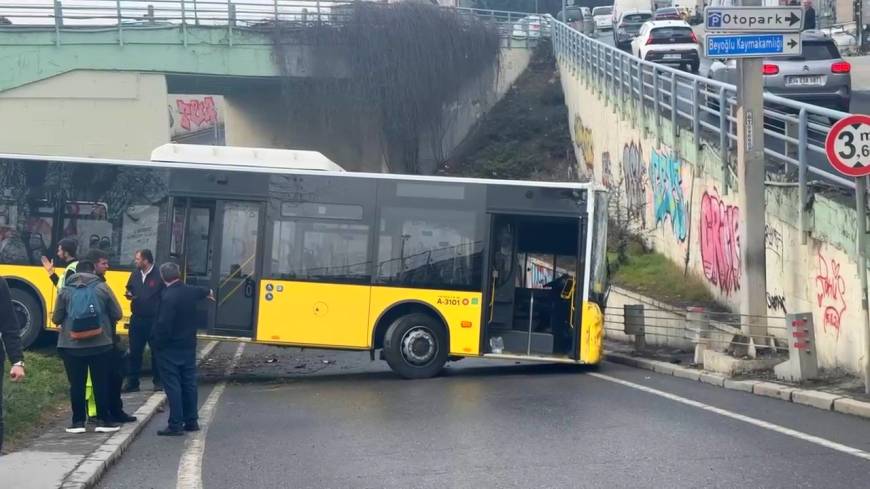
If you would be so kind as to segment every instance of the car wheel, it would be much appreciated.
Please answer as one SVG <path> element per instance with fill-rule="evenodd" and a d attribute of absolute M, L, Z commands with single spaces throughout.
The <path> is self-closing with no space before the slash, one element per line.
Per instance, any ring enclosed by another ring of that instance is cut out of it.
<path fill-rule="evenodd" d="M 445 330 L 443 324 L 432 316 L 425 314 L 417 313 L 400 317 L 388 329 L 385 336 L 383 349 L 385 359 L 392 370 L 399 375 L 407 379 L 428 378 L 437 375 L 442 369 L 447 360 L 449 347 Z"/>
<path fill-rule="evenodd" d="M 698 74 L 699 70 L 700 64 L 699 62 L 692 62 L 689 64 L 689 68 L 692 74 Z"/>

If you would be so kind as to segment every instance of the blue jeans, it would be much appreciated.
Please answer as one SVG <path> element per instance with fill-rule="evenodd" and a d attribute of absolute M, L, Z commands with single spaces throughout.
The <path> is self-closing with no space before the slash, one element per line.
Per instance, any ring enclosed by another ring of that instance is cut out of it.
<path fill-rule="evenodd" d="M 170 408 L 169 420 L 168 424 L 171 429 L 181 429 L 184 423 L 192 423 L 198 420 L 196 368 L 196 348 L 189 348 L 179 349 L 170 347 L 158 349 L 157 354 L 160 375 Z"/>

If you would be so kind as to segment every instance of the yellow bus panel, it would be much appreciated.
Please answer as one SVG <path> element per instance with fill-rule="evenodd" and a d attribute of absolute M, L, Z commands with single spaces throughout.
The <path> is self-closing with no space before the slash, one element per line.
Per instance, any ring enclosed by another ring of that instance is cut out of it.
<path fill-rule="evenodd" d="M 596 364 L 601 361 L 603 352 L 603 333 L 604 331 L 603 316 L 598 305 L 591 302 L 584 302 L 581 329 L 580 354 L 580 359 L 583 363 L 592 364 Z"/>
<path fill-rule="evenodd" d="M 126 334 L 128 330 L 131 313 L 131 303 L 124 295 L 126 291 L 126 285 L 130 275 L 131 271 L 115 271 L 109 270 L 106 274 L 106 281 L 121 306 L 123 317 L 116 329 L 118 334 Z"/>
<path fill-rule="evenodd" d="M 0 275 L 9 280 L 17 279 L 29 284 L 36 289 L 37 293 L 41 296 L 46 308 L 45 322 L 45 326 L 52 326 L 50 320 L 55 297 L 55 288 L 45 270 L 40 266 L 16 265 L 0 265 Z"/>
<path fill-rule="evenodd" d="M 369 305 L 370 286 L 330 284 L 273 280 L 261 280 L 260 285 L 257 318 L 257 341 L 268 343 L 286 343 L 315 346 L 358 348 L 370 347 Z"/>
<path fill-rule="evenodd" d="M 448 325 L 450 340 L 450 354 L 458 356 L 475 356 L 480 354 L 480 324 L 482 301 L 482 293 L 476 292 L 441 291 L 421 289 L 372 286 L 371 297 L 371 323 L 373 328 L 379 317 L 393 305 L 405 302 L 418 302 L 427 304 L 439 312 Z"/>

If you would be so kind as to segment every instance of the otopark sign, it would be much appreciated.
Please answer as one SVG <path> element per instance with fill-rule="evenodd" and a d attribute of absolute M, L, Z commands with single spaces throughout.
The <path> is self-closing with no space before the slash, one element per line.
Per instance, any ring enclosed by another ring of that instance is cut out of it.
<path fill-rule="evenodd" d="M 803 29 L 804 11 L 800 6 L 789 6 L 787 7 L 706 7 L 705 12 L 705 26 L 707 32 L 799 32 Z"/>
<path fill-rule="evenodd" d="M 870 116 L 859 114 L 845 117 L 833 125 L 826 138 L 825 148 L 828 159 L 832 166 L 842 174 L 853 177 L 861 177 L 870 175 Z"/>

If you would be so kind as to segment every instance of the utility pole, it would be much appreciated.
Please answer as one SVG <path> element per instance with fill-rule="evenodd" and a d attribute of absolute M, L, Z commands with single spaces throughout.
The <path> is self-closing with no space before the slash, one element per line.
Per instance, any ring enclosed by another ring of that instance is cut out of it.
<path fill-rule="evenodd" d="M 767 336 L 766 261 L 764 229 L 765 225 L 765 190 L 764 131 L 762 58 L 742 58 L 737 61 L 738 76 L 737 91 L 737 180 L 740 212 L 743 217 L 740 230 L 741 264 L 740 312 L 743 316 L 742 330 L 745 335 L 757 338 Z M 743 0 L 741 6 L 762 6 L 761 0 Z"/>
<path fill-rule="evenodd" d="M 864 43 L 863 15 L 863 4 L 864 0 L 855 0 L 854 4 L 856 12 L 856 25 L 858 49 L 858 53 L 863 53 Z"/>

